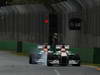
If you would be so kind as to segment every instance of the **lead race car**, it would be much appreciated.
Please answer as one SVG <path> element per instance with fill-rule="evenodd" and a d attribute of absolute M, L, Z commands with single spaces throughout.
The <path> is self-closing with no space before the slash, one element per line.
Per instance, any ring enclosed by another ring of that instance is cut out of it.
<path fill-rule="evenodd" d="M 77 54 L 75 54 L 70 51 L 69 50 L 69 45 L 56 45 L 56 51 L 55 52 L 50 50 L 51 49 L 48 50 L 47 61 L 47 66 L 51 66 L 55 64 L 57 64 L 63 66 L 71 65 L 74 66 L 80 66 L 80 56 Z"/>
<path fill-rule="evenodd" d="M 32 64 L 36 63 L 34 64 L 38 63 L 37 64 L 41 62 L 46 64 L 48 66 L 52 66 L 56 64 L 56 65 L 65 66 L 69 65 L 76 66 L 80 66 L 80 56 L 78 54 L 72 53 L 73 52 L 69 51 L 69 48 L 70 50 L 69 45 L 56 45 L 55 48 L 52 48 L 52 45 L 50 48 L 50 45 L 39 45 L 38 48 L 41 49 L 42 49 L 39 53 L 34 55 L 34 54 L 30 56 L 30 62 L 31 64 L 34 63 Z"/>

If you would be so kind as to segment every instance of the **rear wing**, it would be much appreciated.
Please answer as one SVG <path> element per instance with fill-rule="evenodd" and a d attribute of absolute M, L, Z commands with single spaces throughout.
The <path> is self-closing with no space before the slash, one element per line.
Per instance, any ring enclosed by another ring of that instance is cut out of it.
<path fill-rule="evenodd" d="M 69 45 L 56 45 L 56 49 L 61 49 L 62 47 L 63 46 L 66 48 L 64 49 L 69 49 L 71 47 Z"/>
<path fill-rule="evenodd" d="M 43 49 L 45 46 L 46 45 L 38 45 L 38 49 Z M 50 45 L 47 45 L 47 48 L 50 49 Z"/>

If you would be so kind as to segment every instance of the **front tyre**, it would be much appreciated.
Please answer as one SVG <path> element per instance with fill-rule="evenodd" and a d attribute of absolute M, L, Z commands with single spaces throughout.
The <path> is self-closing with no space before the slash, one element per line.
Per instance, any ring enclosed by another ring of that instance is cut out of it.
<path fill-rule="evenodd" d="M 37 64 L 35 60 L 35 56 L 33 55 L 29 55 L 29 64 Z"/>
<path fill-rule="evenodd" d="M 76 62 L 77 60 L 77 64 L 74 65 L 76 66 L 80 66 L 80 58 L 79 54 L 76 54 L 75 57 Z"/>
<path fill-rule="evenodd" d="M 77 64 L 72 64 L 72 66 L 80 66 L 80 62 Z"/>
<path fill-rule="evenodd" d="M 54 65 L 50 63 L 50 60 L 53 60 L 52 55 L 53 54 L 48 54 L 47 57 L 47 66 L 52 66 Z"/>
<path fill-rule="evenodd" d="M 32 56 L 30 54 L 29 59 L 29 64 L 32 64 Z"/>
<path fill-rule="evenodd" d="M 51 64 L 48 60 L 47 62 L 47 66 L 53 66 L 53 64 Z"/>

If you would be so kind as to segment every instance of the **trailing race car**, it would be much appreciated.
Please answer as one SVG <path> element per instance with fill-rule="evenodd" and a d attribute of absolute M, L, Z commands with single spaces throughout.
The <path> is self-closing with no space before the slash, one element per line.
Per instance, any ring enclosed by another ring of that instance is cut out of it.
<path fill-rule="evenodd" d="M 37 49 L 36 48 L 36 52 L 31 52 L 29 55 L 29 64 L 34 64 L 45 63 L 44 57 L 48 56 L 46 54 L 45 56 L 45 51 L 49 51 L 47 50 L 51 47 L 49 45 L 47 46 L 43 45 L 39 45 Z"/>
<path fill-rule="evenodd" d="M 50 50 L 51 49 L 48 50 L 47 61 L 47 66 L 51 66 L 55 64 L 61 65 L 62 66 L 66 66 L 70 64 L 70 65 L 75 66 L 80 66 L 80 56 L 77 54 L 75 54 L 70 51 L 68 51 L 69 47 L 69 45 L 56 45 L 56 51 L 55 52 Z"/>

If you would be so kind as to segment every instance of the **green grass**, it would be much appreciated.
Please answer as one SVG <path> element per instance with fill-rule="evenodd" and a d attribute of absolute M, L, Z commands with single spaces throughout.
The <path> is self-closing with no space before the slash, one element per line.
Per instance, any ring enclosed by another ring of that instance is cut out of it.
<path fill-rule="evenodd" d="M 28 56 L 28 54 L 23 52 L 16 53 L 18 52 L 15 51 L 9 51 L 13 54 L 19 56 Z"/>
<path fill-rule="evenodd" d="M 91 64 L 87 63 L 89 64 L 84 64 L 82 65 L 94 66 L 100 67 L 100 64 Z"/>

